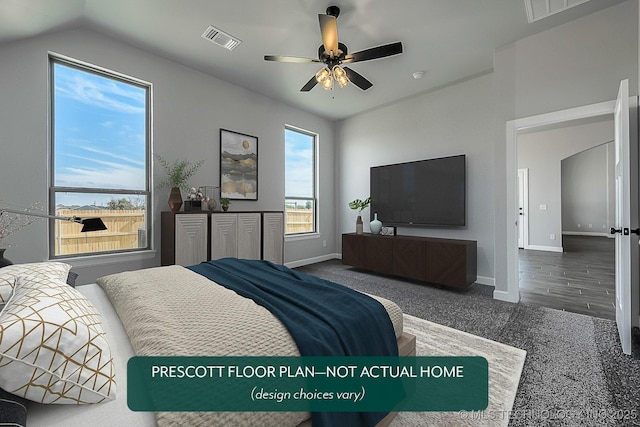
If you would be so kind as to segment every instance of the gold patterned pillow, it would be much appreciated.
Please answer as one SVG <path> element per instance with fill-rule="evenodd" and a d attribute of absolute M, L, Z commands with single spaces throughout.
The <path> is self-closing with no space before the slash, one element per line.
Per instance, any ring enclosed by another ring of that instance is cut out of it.
<path fill-rule="evenodd" d="M 60 262 L 39 262 L 35 263 L 15 264 L 0 268 L 0 305 L 5 303 L 10 299 L 16 278 L 23 277 L 29 281 L 43 283 L 66 281 L 71 265 Z"/>
<path fill-rule="evenodd" d="M 14 293 L 0 314 L 0 388 L 36 402 L 73 404 L 94 403 L 115 399 L 116 385 L 114 380 L 115 370 L 111 353 L 102 324 L 101 316 L 95 307 L 79 292 L 62 281 L 43 283 L 20 277 L 16 282 Z"/>

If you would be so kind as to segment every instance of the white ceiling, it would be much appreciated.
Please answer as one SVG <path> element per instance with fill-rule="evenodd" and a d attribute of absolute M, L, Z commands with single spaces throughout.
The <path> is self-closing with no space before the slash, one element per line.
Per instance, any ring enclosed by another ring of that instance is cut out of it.
<path fill-rule="evenodd" d="M 0 0 L 0 43 L 70 28 L 88 27 L 112 37 L 296 107 L 333 120 L 342 119 L 391 102 L 453 83 L 492 70 L 494 49 L 530 35 L 618 3 L 624 0 L 602 0 L 590 1 L 529 25 L 523 0 L 403 0 L 392 2 L 388 0 L 268 0 L 54 0 Z M 341 8 L 338 24 L 339 39 L 353 52 L 396 41 L 403 41 L 404 53 L 397 56 L 353 64 L 352 68 L 375 84 L 370 90 L 362 91 L 353 85 L 327 92 L 318 86 L 308 93 L 298 91 L 319 68 L 319 64 L 276 63 L 263 61 L 264 54 L 310 57 L 315 58 L 321 41 L 317 15 L 333 4 Z M 228 51 L 200 37 L 210 24 L 240 39 L 242 43 L 232 51 Z M 416 71 L 424 71 L 424 77 L 416 81 L 411 75 Z"/>

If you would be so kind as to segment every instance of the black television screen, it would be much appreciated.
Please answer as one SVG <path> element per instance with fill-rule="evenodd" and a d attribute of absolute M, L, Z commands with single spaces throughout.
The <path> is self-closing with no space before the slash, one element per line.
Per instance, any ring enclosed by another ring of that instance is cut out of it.
<path fill-rule="evenodd" d="M 370 207 L 371 219 L 377 213 L 378 218 L 384 225 L 395 226 L 466 226 L 465 192 L 466 182 L 466 155 L 454 156 L 381 166 L 370 167 L 370 195 L 372 199 Z"/>

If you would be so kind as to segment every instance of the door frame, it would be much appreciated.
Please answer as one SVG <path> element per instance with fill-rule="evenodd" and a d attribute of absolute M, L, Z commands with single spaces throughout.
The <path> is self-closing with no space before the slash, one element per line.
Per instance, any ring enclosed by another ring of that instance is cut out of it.
<path fill-rule="evenodd" d="M 507 228 L 505 232 L 507 243 L 507 292 L 493 295 L 499 299 L 512 302 L 520 301 L 519 284 L 518 251 L 518 214 L 517 175 L 518 171 L 517 154 L 517 144 L 519 131 L 559 124 L 570 121 L 607 115 L 613 117 L 615 106 L 615 101 L 607 101 L 599 103 L 563 110 L 507 121 L 506 126 L 506 176 L 514 179 L 506 179 L 506 188 Z"/>
<path fill-rule="evenodd" d="M 529 223 L 528 219 L 529 215 L 529 197 L 528 184 L 529 168 L 518 168 L 518 194 L 522 194 L 522 213 L 518 212 L 518 240 L 520 240 L 520 234 L 522 234 L 522 247 L 519 242 L 517 247 L 524 249 L 529 249 Z M 518 198 L 518 205 L 520 204 L 520 200 Z M 518 211 L 520 209 L 519 205 L 518 207 Z"/>

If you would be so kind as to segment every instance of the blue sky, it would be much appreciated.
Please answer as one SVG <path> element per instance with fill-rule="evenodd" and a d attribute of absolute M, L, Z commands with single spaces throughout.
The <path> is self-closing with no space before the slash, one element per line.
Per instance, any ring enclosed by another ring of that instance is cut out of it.
<path fill-rule="evenodd" d="M 56 63 L 54 67 L 55 85 L 55 138 L 54 142 L 55 158 L 55 186 L 80 186 L 84 187 L 144 190 L 146 186 L 145 175 L 146 92 L 144 88 L 124 83 Z M 112 196 L 80 195 L 59 195 L 56 204 L 105 204 Z"/>
<path fill-rule="evenodd" d="M 285 195 L 289 197 L 313 197 L 313 159 L 314 149 L 313 145 L 314 137 L 298 132 L 289 129 L 285 129 L 285 164 L 287 172 L 285 182 Z"/>

